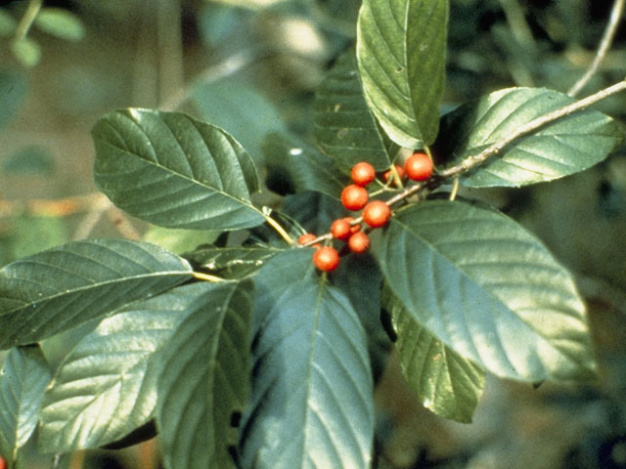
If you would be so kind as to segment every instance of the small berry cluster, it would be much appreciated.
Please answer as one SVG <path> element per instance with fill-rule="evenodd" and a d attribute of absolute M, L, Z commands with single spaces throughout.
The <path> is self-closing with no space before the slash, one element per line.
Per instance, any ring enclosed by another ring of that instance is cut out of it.
<path fill-rule="evenodd" d="M 341 200 L 344 207 L 352 212 L 362 210 L 361 220 L 365 223 L 367 231 L 385 226 L 388 222 L 392 212 L 388 203 L 382 200 L 370 200 L 370 195 L 366 187 L 376 179 L 376 172 L 373 166 L 367 162 L 359 162 L 352 167 L 351 174 L 352 183 L 344 188 L 341 195 Z M 433 175 L 433 160 L 424 152 L 414 152 L 405 162 L 404 167 L 394 165 L 394 171 L 390 170 L 384 173 L 382 178 L 388 186 L 401 186 L 403 178 L 407 177 L 414 181 L 426 181 Z M 354 253 L 364 253 L 370 249 L 370 239 L 368 234 L 362 227 L 360 220 L 352 217 L 345 217 L 333 221 L 330 230 L 330 235 L 335 239 L 346 242 L 350 251 Z M 333 246 L 322 246 L 314 243 L 316 250 L 313 256 L 313 263 L 319 271 L 329 272 L 335 270 L 339 264 L 340 253 Z M 306 245 L 318 238 L 310 232 L 301 236 L 298 240 L 299 244 Z"/>

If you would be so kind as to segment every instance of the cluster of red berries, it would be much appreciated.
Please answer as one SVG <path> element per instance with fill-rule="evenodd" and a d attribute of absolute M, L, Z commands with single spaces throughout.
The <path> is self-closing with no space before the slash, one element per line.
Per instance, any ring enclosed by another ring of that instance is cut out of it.
<path fill-rule="evenodd" d="M 376 172 L 373 166 L 367 162 L 359 162 L 352 167 L 351 174 L 352 183 L 344 188 L 341 195 L 341 200 L 344 207 L 351 211 L 357 211 L 362 210 L 362 220 L 367 226 L 369 230 L 385 226 L 388 222 L 391 215 L 391 209 L 385 201 L 379 200 L 370 201 L 367 186 L 376 179 Z M 331 225 L 330 231 L 332 238 L 346 242 L 351 252 L 358 253 L 363 253 L 370 249 L 370 238 L 359 223 L 352 216 L 335 220 Z M 432 159 L 426 154 L 422 152 L 414 152 L 405 162 L 404 167 L 395 165 L 395 174 L 390 170 L 383 174 L 383 179 L 388 184 L 396 184 L 396 177 L 401 180 L 407 177 L 414 181 L 424 181 L 430 178 L 434 170 Z M 313 263 L 320 271 L 329 272 L 335 270 L 339 264 L 339 252 L 334 247 L 314 245 L 316 250 L 313 256 Z M 315 234 L 307 233 L 298 239 L 298 244 L 307 244 L 316 239 Z"/>

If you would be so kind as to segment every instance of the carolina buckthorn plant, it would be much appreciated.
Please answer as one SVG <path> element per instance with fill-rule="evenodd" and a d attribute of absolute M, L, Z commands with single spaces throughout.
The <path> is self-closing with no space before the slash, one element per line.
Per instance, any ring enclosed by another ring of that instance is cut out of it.
<path fill-rule="evenodd" d="M 513 219 L 480 201 L 457 196 L 459 186 L 478 196 L 485 189 L 525 187 L 578 173 L 604 160 L 624 138 L 619 122 L 592 107 L 626 89 L 626 80 L 579 99 L 549 88 L 515 87 L 495 90 L 442 115 L 448 23 L 464 19 L 449 17 L 449 2 L 442 0 L 363 0 L 358 16 L 355 47 L 339 56 L 320 83 L 313 105 L 314 148 L 287 132 L 268 134 L 267 176 L 284 182 L 272 208 L 258 205 L 252 195 L 260 190 L 258 163 L 226 129 L 181 113 L 132 108 L 108 112 L 92 128 L 95 184 L 119 209 L 152 225 L 205 232 L 208 241 L 180 255 L 148 242 L 126 239 L 82 239 L 13 262 L 0 269 L 0 348 L 6 351 L 0 376 L 0 453 L 11 468 L 35 430 L 39 451 L 53 455 L 94 448 L 127 446 L 157 435 L 165 468 L 173 469 L 218 467 L 265 468 L 370 468 L 375 462 L 374 370 L 393 345 L 416 400 L 442 418 L 469 423 L 482 395 L 487 375 L 530 383 L 595 379 L 596 370 L 584 303 L 571 272 L 559 263 L 541 241 Z M 46 341 L 69 331 L 82 336 L 54 369 L 46 359 Z M 395 343 L 374 351 L 372 337 L 382 330 L 381 312 L 392 321 L 386 330 Z M 406 180 L 395 162 L 415 149 L 437 156 L 435 178 L 431 158 L 410 156 Z"/>

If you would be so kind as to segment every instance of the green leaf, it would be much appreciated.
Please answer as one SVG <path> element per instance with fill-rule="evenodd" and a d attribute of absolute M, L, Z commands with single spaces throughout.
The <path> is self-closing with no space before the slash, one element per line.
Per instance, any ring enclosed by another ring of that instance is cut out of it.
<path fill-rule="evenodd" d="M 13 36 L 17 26 L 17 22 L 9 12 L 4 9 L 0 8 L 0 37 L 9 37 Z"/>
<path fill-rule="evenodd" d="M 195 120 L 183 114 L 134 109 L 128 109 L 107 114 L 97 122 L 92 131 L 96 151 L 95 180 L 99 188 L 120 208 L 132 215 L 154 224 L 171 228 L 218 230 L 231 230 L 247 228 L 261 224 L 265 218 L 251 203 L 250 193 L 258 190 L 258 181 L 255 167 L 250 157 L 231 136 L 220 128 Z"/>
<path fill-rule="evenodd" d="M 357 26 L 357 59 L 366 98 L 370 108 L 391 139 L 399 145 L 408 148 L 419 148 L 432 143 L 437 135 L 445 72 L 445 52 L 447 36 L 449 1 L 443 0 L 363 0 Z"/>
<path fill-rule="evenodd" d="M 26 68 L 31 68 L 37 65 L 41 58 L 41 48 L 37 42 L 29 37 L 24 37 L 17 40 L 13 40 L 10 45 L 11 52 L 18 61 Z"/>
<path fill-rule="evenodd" d="M 74 242 L 14 262 L 0 269 L 0 349 L 35 342 L 103 316 L 133 301 L 157 294 L 191 278 L 191 268 L 186 261 L 156 246 L 133 241 L 112 239 Z"/>
<path fill-rule="evenodd" d="M 44 391 L 50 380 L 51 375 L 47 361 L 38 345 L 13 348 L 6 356 L 0 375 L 0 435 L 0 454 L 10 465 L 17 460 L 18 450 L 26 444 L 37 426 L 40 407 Z"/>
<path fill-rule="evenodd" d="M 458 354 L 439 340 L 424 328 L 390 291 L 386 287 L 385 292 L 384 305 L 392 314 L 393 325 L 397 335 L 396 347 L 400 360 L 402 372 L 407 382 L 416 394 L 422 405 L 441 417 L 465 423 L 470 423 L 483 391 L 485 383 L 485 373 L 484 369 Z"/>
<path fill-rule="evenodd" d="M 555 179 L 582 171 L 605 159 L 623 138 L 624 133 L 613 119 L 597 111 L 588 110 L 571 115 L 545 126 L 535 133 L 517 140 L 476 170 L 461 177 L 461 182 L 468 187 L 516 187 Z M 539 117 L 571 103 L 573 99 L 564 94 L 552 90 L 533 88 L 510 88 L 495 92 L 464 105 L 444 117 L 440 135 L 438 139 L 436 153 L 452 159 L 456 163 L 478 153 L 490 145 L 508 137 L 520 127 Z"/>
<path fill-rule="evenodd" d="M 230 428 L 232 414 L 243 410 L 249 391 L 249 369 L 248 364 L 250 327 L 252 320 L 252 307 L 253 285 L 250 280 L 237 283 L 214 284 L 212 289 L 200 297 L 194 305 L 190 314 L 175 332 L 160 357 L 161 369 L 158 384 L 157 422 L 166 467 L 187 469 L 217 467 L 221 468 L 234 466 L 227 446 L 236 444 L 235 430 Z"/>
<path fill-rule="evenodd" d="M 85 34 L 85 29 L 80 19 L 72 13 L 64 9 L 51 7 L 41 9 L 35 20 L 35 24 L 40 30 L 59 38 L 72 41 L 77 41 L 83 38 Z"/>
<path fill-rule="evenodd" d="M 206 283 L 197 283 L 180 287 L 148 300 L 136 302 L 118 314 L 102 321 L 96 329 L 83 338 L 61 363 L 46 393 L 41 414 L 39 445 L 43 452 L 60 453 L 79 449 L 100 447 L 121 439 L 148 422 L 153 417 L 157 396 L 156 373 L 148 371 L 154 364 L 156 354 L 168 340 L 177 326 L 188 314 L 193 303 L 212 287 Z"/>
<path fill-rule="evenodd" d="M 215 241 L 220 234 L 217 232 L 211 232 L 195 230 L 175 229 L 169 229 L 156 226 L 152 226 L 144 235 L 142 239 L 143 241 L 158 245 L 168 250 L 177 254 L 191 251 L 200 245 L 210 243 Z"/>
<path fill-rule="evenodd" d="M 235 137 L 254 158 L 261 157 L 263 142 L 267 134 L 281 132 L 285 130 L 280 116 L 271 103 L 261 95 L 260 91 L 243 81 L 230 76 L 219 81 L 201 82 L 193 87 L 191 97 L 201 119 L 225 130 Z"/>
<path fill-rule="evenodd" d="M 201 269 L 206 270 L 215 275 L 228 279 L 239 279 L 255 274 L 267 261 L 283 250 L 264 246 L 233 246 L 221 247 L 210 245 L 200 247 L 194 251 L 184 255 L 191 263 Z"/>
<path fill-rule="evenodd" d="M 459 202 L 434 201 L 419 203 L 397 213 L 384 234 L 380 254 L 380 261 L 387 283 L 414 319 L 457 353 L 499 376 L 527 381 L 583 379 L 593 376 L 594 365 L 583 303 L 568 271 L 557 262 L 541 242 L 512 220 L 496 212 Z"/>
<path fill-rule="evenodd" d="M 323 151 L 334 159 L 337 164 L 349 170 L 355 164 L 362 161 L 370 162 L 378 171 L 388 168 L 398 148 L 390 143 L 386 135 L 378 125 L 376 119 L 369 109 L 363 93 L 363 89 L 358 73 L 354 51 L 350 50 L 339 58 L 336 64 L 326 75 L 318 89 L 314 103 L 314 129 L 316 138 Z"/>
<path fill-rule="evenodd" d="M 264 143 L 264 153 L 268 172 L 267 185 L 269 189 L 281 195 L 306 191 L 315 191 L 324 193 L 333 197 L 338 198 L 349 177 L 342 175 L 334 160 L 305 144 L 293 136 L 280 133 L 272 133 L 267 136 Z"/>
<path fill-rule="evenodd" d="M 312 249 L 292 249 L 276 256 L 261 269 L 255 278 L 258 292 L 255 303 L 253 351 L 253 374 L 251 402 L 243 418 L 240 436 L 241 463 L 243 467 L 274 468 L 329 467 L 370 467 L 374 420 L 372 397 L 372 382 L 365 333 L 349 299 L 341 290 L 330 283 L 325 275 L 319 275 L 311 263 Z"/>

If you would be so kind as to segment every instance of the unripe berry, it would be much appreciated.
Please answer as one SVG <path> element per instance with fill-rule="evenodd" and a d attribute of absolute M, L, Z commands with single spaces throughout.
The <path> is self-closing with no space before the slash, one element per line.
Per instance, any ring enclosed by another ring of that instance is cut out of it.
<path fill-rule="evenodd" d="M 432 159 L 425 153 L 421 152 L 415 152 L 406 160 L 404 168 L 408 178 L 415 181 L 424 181 L 428 179 L 432 176 L 434 168 Z"/>
<path fill-rule="evenodd" d="M 376 177 L 376 173 L 374 167 L 370 163 L 366 162 L 359 162 L 352 167 L 351 173 L 351 177 L 353 182 L 357 185 L 362 186 L 366 186 L 372 182 Z"/>
<path fill-rule="evenodd" d="M 362 209 L 367 203 L 369 198 L 369 194 L 365 188 L 354 184 L 352 184 L 345 187 L 341 195 L 341 199 L 343 206 L 349 210 L 355 211 Z"/>
<path fill-rule="evenodd" d="M 338 219 L 334 221 L 331 225 L 331 229 L 330 230 L 333 237 L 340 240 L 345 240 L 349 238 L 352 232 L 351 229 L 352 229 L 349 219 L 344 218 Z"/>
<path fill-rule="evenodd" d="M 391 210 L 385 202 L 378 200 L 374 200 L 366 205 L 363 211 L 363 219 L 366 224 L 373 228 L 381 227 L 387 224 L 391 214 Z"/>
<path fill-rule="evenodd" d="M 324 246 L 316 250 L 313 256 L 313 262 L 316 268 L 324 272 L 330 272 L 334 270 L 338 267 L 339 263 L 339 255 L 336 249 L 328 246 Z"/>
<path fill-rule="evenodd" d="M 348 241 L 348 246 L 351 251 L 355 253 L 363 253 L 369 250 L 370 244 L 370 238 L 366 233 L 362 232 L 358 232 L 351 235 Z"/>

